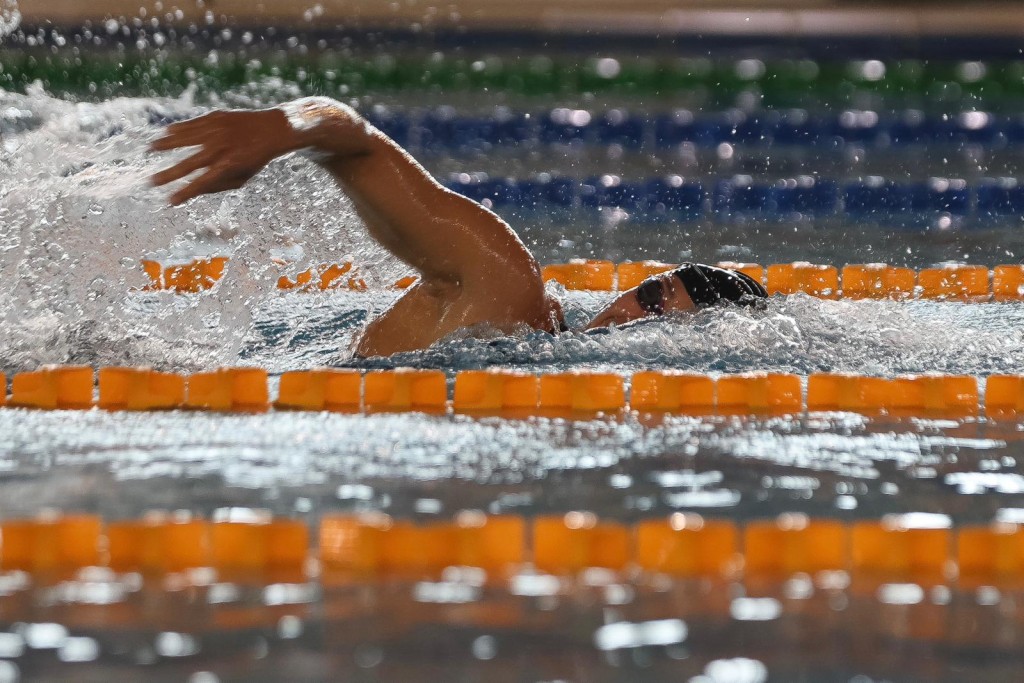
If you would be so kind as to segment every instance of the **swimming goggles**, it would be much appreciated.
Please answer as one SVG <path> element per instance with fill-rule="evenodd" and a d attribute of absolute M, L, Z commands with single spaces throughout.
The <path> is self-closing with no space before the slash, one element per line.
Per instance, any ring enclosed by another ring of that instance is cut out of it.
<path fill-rule="evenodd" d="M 651 314 L 662 315 L 664 311 L 665 292 L 662 280 L 657 277 L 651 277 L 640 284 L 637 288 L 635 294 L 638 304 L 643 311 Z"/>

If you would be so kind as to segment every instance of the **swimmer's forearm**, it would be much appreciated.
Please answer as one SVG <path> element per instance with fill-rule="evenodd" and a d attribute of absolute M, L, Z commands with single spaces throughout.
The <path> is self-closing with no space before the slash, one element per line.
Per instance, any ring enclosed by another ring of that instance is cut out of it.
<path fill-rule="evenodd" d="M 343 158 L 370 153 L 374 147 L 391 142 L 352 108 L 340 102 L 324 97 L 311 97 L 289 102 L 279 107 L 288 122 L 291 136 L 287 146 L 293 150 L 310 150 L 328 158 Z"/>

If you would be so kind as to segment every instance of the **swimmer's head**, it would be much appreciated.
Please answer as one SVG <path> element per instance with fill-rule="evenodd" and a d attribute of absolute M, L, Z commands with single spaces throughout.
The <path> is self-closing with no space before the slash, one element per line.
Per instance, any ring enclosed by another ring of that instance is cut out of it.
<path fill-rule="evenodd" d="M 587 330 L 612 325 L 621 325 L 641 319 L 655 317 L 667 314 L 692 312 L 705 307 L 726 303 L 732 303 L 749 306 L 762 304 L 767 296 L 765 288 L 758 282 L 741 272 L 700 264 L 686 263 L 676 269 L 650 277 L 638 286 L 623 293 L 613 301 L 588 324 Z"/>

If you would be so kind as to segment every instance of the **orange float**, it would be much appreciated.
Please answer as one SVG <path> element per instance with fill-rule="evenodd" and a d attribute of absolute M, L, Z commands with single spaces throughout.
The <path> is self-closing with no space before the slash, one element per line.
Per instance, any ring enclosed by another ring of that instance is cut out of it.
<path fill-rule="evenodd" d="M 98 370 L 99 407 L 108 410 L 129 410 L 134 411 L 178 408 L 185 403 L 185 379 L 180 375 L 155 371 L 150 368 L 137 368 L 105 367 Z"/>
<path fill-rule="evenodd" d="M 922 375 L 915 380 L 920 384 L 923 401 L 924 416 L 961 417 L 977 416 L 979 408 L 979 392 L 976 377 L 965 375 Z"/>
<path fill-rule="evenodd" d="M 713 413 L 715 404 L 715 382 L 707 375 L 670 371 L 636 372 L 632 377 L 630 400 L 630 407 L 634 410 L 645 412 L 681 413 L 691 415 L 704 415 Z"/>
<path fill-rule="evenodd" d="M 768 266 L 767 273 L 767 290 L 769 294 L 788 294 L 803 293 L 820 298 L 831 299 L 837 299 L 839 294 L 838 271 L 834 266 L 812 264 L 805 262 L 796 262 L 789 264 L 773 264 Z"/>
<path fill-rule="evenodd" d="M 484 569 L 488 574 L 497 575 L 513 572 L 525 562 L 526 542 L 526 522 L 521 516 L 511 515 L 487 515 L 477 510 L 463 510 L 456 515 L 455 520 L 457 543 L 457 564 Z"/>
<path fill-rule="evenodd" d="M 356 412 L 360 410 L 363 377 L 360 371 L 326 368 L 314 370 L 287 372 L 282 374 L 279 385 L 278 398 L 274 404 L 275 408 L 283 409 L 346 412 Z"/>
<path fill-rule="evenodd" d="M 1012 583 L 1019 585 L 1024 579 L 1024 533 L 1017 523 L 995 522 L 989 525 L 964 527 L 957 530 L 957 565 L 961 584 L 972 586 Z"/>
<path fill-rule="evenodd" d="M 469 413 L 525 415 L 534 414 L 539 402 L 539 378 L 532 374 L 507 370 L 490 370 L 461 371 L 457 374 L 455 380 L 453 408 L 456 412 Z"/>
<path fill-rule="evenodd" d="M 209 550 L 209 523 L 181 513 L 152 512 L 137 520 L 127 520 L 110 523 L 107 527 L 108 565 L 118 571 L 140 571 L 150 573 L 177 572 L 210 565 L 211 561 Z"/>
<path fill-rule="evenodd" d="M 358 577 L 377 573 L 381 568 L 385 535 L 394 526 L 390 516 L 380 513 L 364 513 L 366 514 L 328 515 L 321 518 L 319 534 L 319 544 L 320 560 L 325 572 Z"/>
<path fill-rule="evenodd" d="M 233 367 L 220 369 L 210 372 L 193 374 L 188 379 L 188 393 L 186 404 L 188 408 L 221 411 L 262 411 L 269 408 L 269 399 L 266 370 L 259 368 Z"/>
<path fill-rule="evenodd" d="M 270 521 L 269 513 L 244 509 L 244 515 L 227 515 L 222 519 L 215 519 L 210 527 L 210 545 L 212 566 L 221 574 L 227 576 L 237 576 L 258 574 L 266 569 L 268 554 L 268 536 L 266 528 Z"/>
<path fill-rule="evenodd" d="M 68 572 L 82 567 L 99 565 L 100 561 L 100 535 L 102 523 L 98 516 L 81 514 L 43 515 L 33 519 L 9 520 L 0 523 L 0 570 L 23 570 L 37 573 Z"/>
<path fill-rule="evenodd" d="M 49 365 L 32 372 L 17 373 L 12 379 L 12 394 L 8 403 L 14 406 L 48 409 L 84 409 L 92 407 L 94 376 L 92 368 L 85 366 L 55 366 Z"/>
<path fill-rule="evenodd" d="M 985 393 L 985 408 L 987 417 L 992 418 L 1014 417 L 1020 414 L 1024 414 L 1024 375 L 992 375 L 987 378 Z"/>
<path fill-rule="evenodd" d="M 444 568 L 458 563 L 458 537 L 456 527 L 452 523 L 431 521 L 424 523 L 407 520 L 396 520 L 384 534 L 381 546 L 381 570 L 389 574 L 411 578 L 437 577 Z"/>
<path fill-rule="evenodd" d="M 838 411 L 865 412 L 880 411 L 884 406 L 873 405 L 866 395 L 866 387 L 870 380 L 875 379 L 852 374 L 834 373 L 819 373 L 808 376 L 806 405 L 808 411 Z"/>
<path fill-rule="evenodd" d="M 438 370 L 419 370 L 404 368 L 393 370 L 367 372 L 364 377 L 364 407 L 369 412 L 386 412 L 411 411 L 441 413 L 447 409 L 447 384 L 445 372 Z"/>
<path fill-rule="evenodd" d="M 212 258 L 195 260 L 188 263 L 165 266 L 156 261 L 146 259 L 142 260 L 143 269 L 152 282 L 143 289 L 148 291 L 157 290 L 166 290 L 181 293 L 195 293 L 210 289 L 222 278 L 227 261 L 227 257 L 210 257 Z"/>
<path fill-rule="evenodd" d="M 313 269 L 308 269 L 297 274 L 294 279 L 284 276 L 279 277 L 277 284 L 278 289 L 284 290 L 313 291 L 326 291 L 334 289 L 346 289 L 356 291 L 365 291 L 367 286 L 364 280 L 357 276 L 352 261 L 343 263 L 322 264 Z"/>
<path fill-rule="evenodd" d="M 533 529 L 534 564 L 541 570 L 553 574 L 572 574 L 590 567 L 598 567 L 619 570 L 624 569 L 630 559 L 629 533 L 626 527 L 618 523 L 600 522 L 593 513 L 576 511 L 560 515 L 539 516 L 534 520 Z"/>
<path fill-rule="evenodd" d="M 748 574 L 781 578 L 797 573 L 815 573 L 824 571 L 845 570 L 848 566 L 848 528 L 837 520 L 813 520 L 802 514 L 786 513 L 773 519 L 752 521 L 747 524 L 744 531 L 745 569 Z"/>
<path fill-rule="evenodd" d="M 880 521 L 863 521 L 855 523 L 851 530 L 851 565 L 855 571 L 872 578 L 888 581 L 914 581 L 925 584 L 942 583 L 950 574 L 949 561 L 953 557 L 951 524 L 949 518 L 944 515 L 920 513 L 911 513 L 899 515 L 885 515 Z"/>
<path fill-rule="evenodd" d="M 554 416 L 569 415 L 575 413 L 603 413 L 618 412 L 625 407 L 625 392 L 622 377 L 613 373 L 601 373 L 576 371 L 572 372 L 542 375 L 540 379 L 539 402 L 542 413 Z"/>
<path fill-rule="evenodd" d="M 719 577 L 731 575 L 737 571 L 740 565 L 738 534 L 735 524 L 730 520 L 712 520 L 693 513 L 674 513 L 666 519 L 654 519 L 641 521 L 636 527 L 637 545 L 636 559 L 638 566 L 645 570 L 683 577 Z"/>
<path fill-rule="evenodd" d="M 543 267 L 542 274 L 544 281 L 555 280 L 570 290 L 594 290 L 609 291 L 614 288 L 615 280 L 615 263 L 605 260 L 594 260 L 574 259 L 567 263 L 561 264 L 554 264 Z"/>
<path fill-rule="evenodd" d="M 916 273 L 912 269 L 875 263 L 877 264 L 857 264 L 844 266 L 842 270 L 842 294 L 844 298 L 857 299 L 896 299 L 907 298 L 913 295 L 916 284 Z"/>
<path fill-rule="evenodd" d="M 731 415 L 776 415 L 801 413 L 803 409 L 802 390 L 799 377 L 791 374 L 769 373 L 745 373 L 718 377 L 716 407 L 718 414 Z"/>
<path fill-rule="evenodd" d="M 998 265 L 993 269 L 992 292 L 995 301 L 1018 301 L 1024 299 L 1024 265 L 1014 264 L 1016 265 Z"/>
<path fill-rule="evenodd" d="M 984 300 L 990 297 L 989 282 L 989 272 L 986 266 L 948 265 L 943 267 L 924 269 L 919 272 L 918 283 L 922 297 L 949 300 Z"/>

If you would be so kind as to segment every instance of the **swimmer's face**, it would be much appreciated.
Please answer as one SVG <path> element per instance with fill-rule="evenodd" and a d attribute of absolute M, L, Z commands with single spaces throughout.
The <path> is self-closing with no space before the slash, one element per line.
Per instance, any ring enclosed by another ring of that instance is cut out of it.
<path fill-rule="evenodd" d="M 618 326 L 640 319 L 657 317 L 663 314 L 694 311 L 696 308 L 680 279 L 669 271 L 649 278 L 640 285 L 625 292 L 615 299 L 588 324 L 586 329 L 594 329 L 614 324 Z"/>

